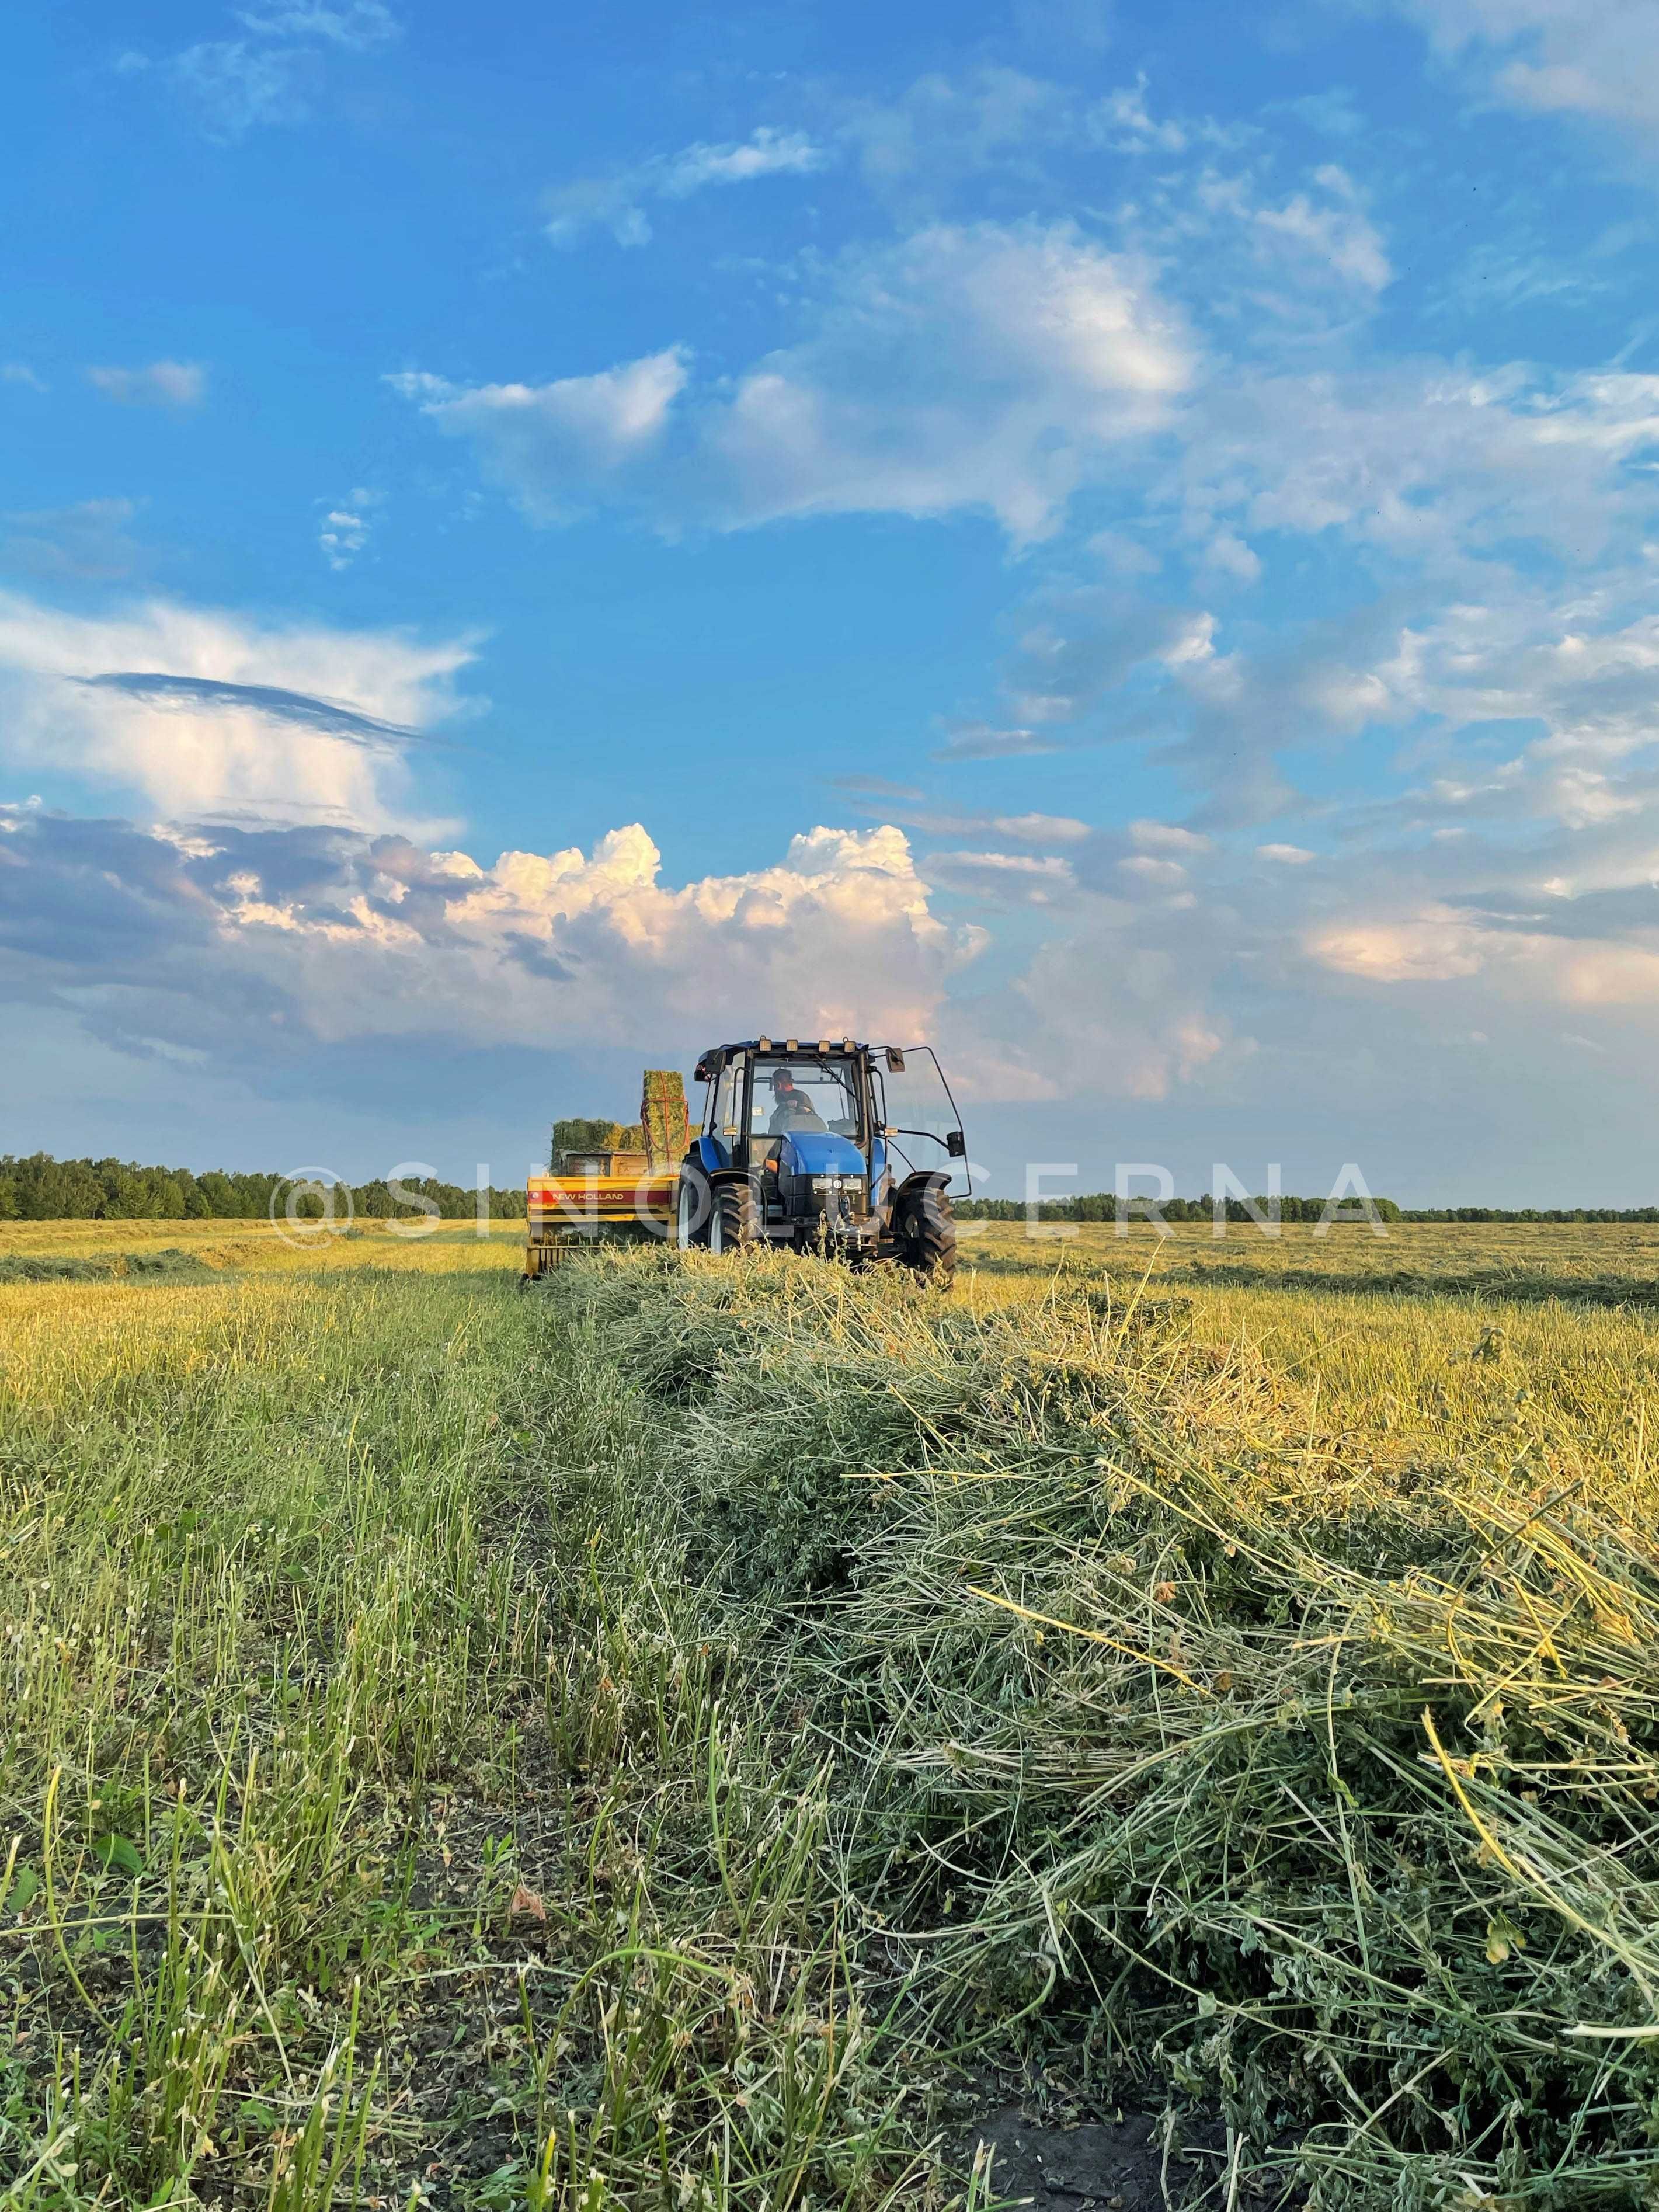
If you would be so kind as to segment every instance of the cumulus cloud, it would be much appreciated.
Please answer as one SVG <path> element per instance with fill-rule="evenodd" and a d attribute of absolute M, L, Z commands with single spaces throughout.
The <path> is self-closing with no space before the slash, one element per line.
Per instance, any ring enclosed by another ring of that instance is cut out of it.
<path fill-rule="evenodd" d="M 778 175 L 808 175 L 825 166 L 827 153 L 801 131 L 760 126 L 744 142 L 720 143 L 696 142 L 676 152 L 600 176 L 574 180 L 553 190 L 546 198 L 546 235 L 559 246 L 574 246 L 591 228 L 604 228 L 624 247 L 647 244 L 653 234 L 643 203 L 653 199 L 683 200 L 712 186 L 733 185 Z"/>
<path fill-rule="evenodd" d="M 1426 914 L 1365 922 L 1350 922 L 1315 933 L 1310 939 L 1310 949 L 1322 963 L 1343 973 L 1380 982 L 1437 981 L 1474 974 L 1483 963 L 1477 931 L 1462 917 L 1445 910 L 1431 910 Z"/>
<path fill-rule="evenodd" d="M 0 593 L 0 760 L 9 765 L 50 767 L 59 773 L 139 795 L 168 818 L 237 813 L 283 821 L 322 820 L 355 825 L 389 824 L 407 818 L 404 746 L 453 706 L 453 678 L 473 656 L 470 640 L 423 645 L 399 634 L 260 625 L 244 617 L 154 599 L 103 617 L 70 616 L 15 594 Z"/>
<path fill-rule="evenodd" d="M 88 382 L 105 397 L 123 404 L 158 406 L 185 410 L 200 405 L 206 394 L 206 372 L 201 364 L 163 359 L 139 368 L 89 367 L 85 373 Z"/>
<path fill-rule="evenodd" d="M 462 390 L 428 375 L 404 374 L 392 381 L 444 430 L 475 441 L 484 467 L 539 521 L 563 520 L 599 492 L 669 525 L 700 520 L 730 528 L 813 513 L 890 512 L 921 517 L 979 508 L 993 514 L 1018 541 L 1051 532 L 1069 497 L 1112 453 L 1163 423 L 1192 372 L 1182 319 L 1161 301 L 1150 269 L 1091 243 L 1070 226 L 933 226 L 892 246 L 852 252 L 835 267 L 808 336 L 758 362 L 728 384 L 690 386 L 690 356 L 679 346 L 605 371 L 540 386 L 495 385 Z"/>
<path fill-rule="evenodd" d="M 257 1052 L 271 1015 L 323 1042 L 442 1032 L 456 1048 L 552 1036 L 567 1044 L 629 1043 L 647 1030 L 664 1049 L 685 1053 L 765 1013 L 780 1032 L 923 1035 L 935 1024 L 948 980 L 978 953 L 984 933 L 939 921 L 900 830 L 816 829 L 793 839 L 781 861 L 744 873 L 665 885 L 658 848 L 638 823 L 611 831 L 590 851 L 506 852 L 488 866 L 463 853 L 306 827 L 250 833 L 230 826 L 187 837 L 14 811 L 0 867 L 0 944 L 9 949 L 13 987 L 44 989 L 96 964 L 112 986 L 143 994 L 148 1030 L 191 1048 L 233 1042 Z"/>

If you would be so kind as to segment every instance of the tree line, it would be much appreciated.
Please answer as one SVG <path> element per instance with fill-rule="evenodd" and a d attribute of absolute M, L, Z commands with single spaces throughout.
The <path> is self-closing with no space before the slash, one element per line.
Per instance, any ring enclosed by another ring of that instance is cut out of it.
<path fill-rule="evenodd" d="M 1507 1208 L 1474 1206 L 1440 1208 L 1405 1207 L 1389 1198 L 1373 1198 L 1369 1203 L 1384 1222 L 1504 1224 L 1659 1223 L 1659 1207 Z M 953 1201 L 957 1218 L 1081 1223 L 1116 1221 L 1120 1202 L 1114 1193 L 1103 1193 L 1042 1200 L 1032 1209 L 1025 1201 L 1006 1199 L 971 1199 Z M 1261 1194 L 1247 1202 L 1231 1196 L 1222 1202 L 1227 1223 L 1249 1223 L 1261 1215 L 1271 1219 L 1275 1207 L 1282 1223 L 1317 1222 L 1326 1213 L 1328 1199 L 1285 1194 L 1275 1200 Z M 1157 1206 L 1167 1223 L 1211 1223 L 1215 1217 L 1216 1201 L 1208 1194 L 1194 1199 L 1170 1198 Z M 1145 1219 L 1155 1202 L 1137 1194 L 1124 1202 L 1129 1219 Z M 1359 1200 L 1340 1201 L 1334 1217 L 1337 1220 L 1365 1218 Z"/>
<path fill-rule="evenodd" d="M 0 1220 L 257 1218 L 269 1215 L 274 1194 L 281 1208 L 290 1179 L 276 1175 L 146 1166 L 112 1158 L 59 1160 L 40 1152 L 27 1157 L 0 1155 Z M 1659 1206 L 1625 1208 L 1403 1207 L 1389 1198 L 1370 1200 L 1382 1220 L 1447 1224 L 1650 1224 L 1659 1222 Z M 410 1200 L 422 1197 L 445 1219 L 473 1218 L 479 1198 L 476 1188 L 430 1178 L 402 1180 L 398 1196 L 384 1179 L 340 1187 L 356 1217 L 382 1219 L 428 1212 Z M 1034 1212 L 1019 1200 L 980 1198 L 957 1201 L 954 1211 L 961 1219 L 1085 1223 L 1115 1221 L 1119 1202 L 1112 1192 L 1040 1200 Z M 1317 1222 L 1326 1212 L 1327 1198 L 1289 1195 L 1222 1201 L 1228 1223 L 1248 1224 L 1255 1213 L 1289 1223 Z M 1207 1195 L 1164 1200 L 1158 1210 L 1170 1224 L 1212 1222 L 1216 1202 Z M 487 1197 L 493 1218 L 522 1218 L 526 1212 L 525 1189 L 490 1188 Z M 320 1218 L 327 1209 L 320 1195 L 303 1191 L 294 1206 L 299 1218 Z M 1138 1195 L 1127 1201 L 1130 1218 L 1145 1218 L 1152 1201 Z M 1337 1208 L 1337 1219 L 1363 1218 L 1352 1200 Z"/>
<path fill-rule="evenodd" d="M 1130 1220 L 1150 1218 L 1153 1209 L 1168 1223 L 1211 1223 L 1218 1204 L 1211 1195 L 1157 1200 L 1138 1193 L 1121 1201 L 1111 1192 L 1043 1199 L 1035 1203 L 1009 1199 L 953 1200 L 953 1211 L 957 1218 L 1013 1221 L 1034 1218 L 1042 1221 L 1084 1223 L 1115 1221 L 1121 1204 Z M 1247 1223 L 1259 1215 L 1271 1218 L 1275 1207 L 1283 1222 L 1319 1221 L 1330 1200 L 1286 1194 L 1275 1198 L 1261 1195 L 1247 1201 L 1231 1196 L 1220 1202 L 1229 1222 Z M 1393 1200 L 1375 1198 L 1369 1202 L 1381 1218 L 1392 1221 L 1407 1218 Z M 1362 1218 L 1357 1200 L 1345 1200 L 1338 1204 L 1335 1218 Z"/>
<path fill-rule="evenodd" d="M 292 1179 L 270 1173 L 239 1173 L 147 1166 L 112 1158 L 58 1160 L 43 1152 L 24 1157 L 0 1156 L 0 1220 L 264 1218 L 284 1203 Z M 403 1214 L 428 1214 L 434 1205 L 441 1218 L 472 1218 L 480 1201 L 477 1189 L 429 1178 L 403 1178 L 397 1194 L 384 1178 L 357 1185 L 342 1184 L 334 1204 L 337 1215 L 343 1215 L 348 1192 L 351 1212 L 362 1218 L 392 1218 Z M 488 1190 L 489 1212 L 493 1218 L 523 1218 L 526 1195 L 521 1188 Z M 319 1189 L 302 1189 L 292 1209 L 300 1218 L 321 1218 L 329 1208 Z M 429 1202 L 425 1207 L 410 1203 L 416 1197 Z"/>

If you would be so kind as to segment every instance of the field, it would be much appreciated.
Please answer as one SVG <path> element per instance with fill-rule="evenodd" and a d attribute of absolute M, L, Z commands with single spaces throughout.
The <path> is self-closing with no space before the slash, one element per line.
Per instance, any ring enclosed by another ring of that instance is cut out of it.
<path fill-rule="evenodd" d="M 578 1261 L 520 1295 L 517 1224 L 402 1241 L 382 1225 L 297 1250 L 258 1224 L 0 1224 L 0 2206 L 495 2207 L 1079 2206 L 1608 2207 L 1659 2203 L 1658 1231 L 1605 1227 L 1204 1233 L 972 1234 L 952 1297 L 803 1262 L 634 1253 Z"/>

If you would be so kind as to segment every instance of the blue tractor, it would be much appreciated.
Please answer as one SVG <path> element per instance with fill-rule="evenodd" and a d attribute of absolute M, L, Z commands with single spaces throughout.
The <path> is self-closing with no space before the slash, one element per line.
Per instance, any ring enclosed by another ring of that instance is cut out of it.
<path fill-rule="evenodd" d="M 929 1047 L 877 1047 L 848 1039 L 775 1041 L 763 1036 L 710 1048 L 700 1057 L 695 1075 L 706 1087 L 701 1132 L 692 1137 L 679 1172 L 675 1200 L 675 1239 L 683 1249 L 702 1244 L 716 1253 L 764 1244 L 842 1257 L 855 1266 L 890 1260 L 942 1287 L 948 1286 L 957 1262 L 951 1185 L 970 1191 L 960 1118 L 935 1055 Z"/>

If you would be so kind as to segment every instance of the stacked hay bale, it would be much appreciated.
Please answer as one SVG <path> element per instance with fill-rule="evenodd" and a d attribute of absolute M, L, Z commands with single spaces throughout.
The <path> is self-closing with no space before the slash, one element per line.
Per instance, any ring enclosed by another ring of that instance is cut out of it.
<path fill-rule="evenodd" d="M 556 1120 L 552 1126 L 550 1169 L 556 1173 L 561 1170 L 567 1155 L 580 1154 L 643 1152 L 646 1149 L 646 1136 L 640 1124 L 624 1125 L 605 1117 L 567 1117 Z"/>
<path fill-rule="evenodd" d="M 688 1145 L 689 1119 L 683 1079 L 678 1071 L 648 1070 L 644 1071 L 641 1104 L 642 1138 L 651 1168 L 655 1170 L 676 1165 L 684 1157 Z"/>

